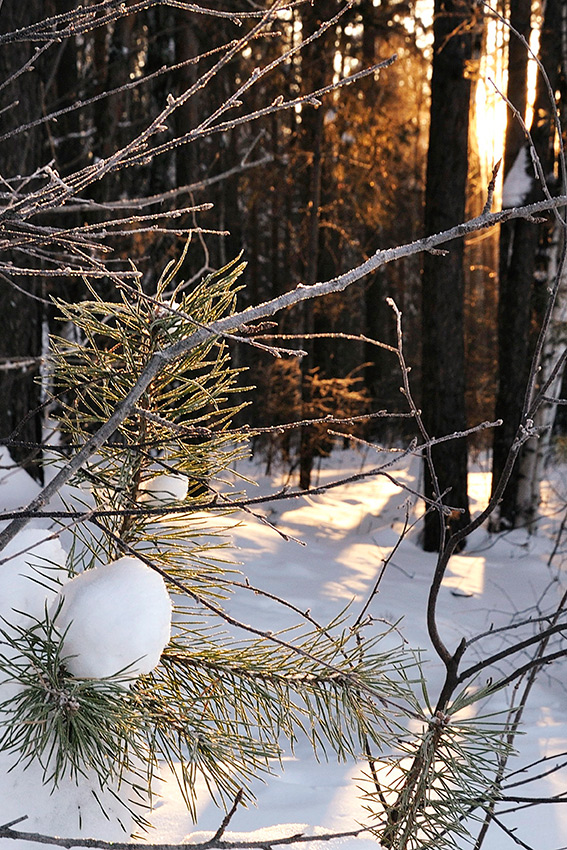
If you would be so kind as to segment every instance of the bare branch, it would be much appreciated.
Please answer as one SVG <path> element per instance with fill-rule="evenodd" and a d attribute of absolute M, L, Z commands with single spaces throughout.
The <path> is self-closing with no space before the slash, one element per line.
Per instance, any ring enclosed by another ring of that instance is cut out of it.
<path fill-rule="evenodd" d="M 28 522 L 33 513 L 45 505 L 53 496 L 111 436 L 118 427 L 128 416 L 152 380 L 168 365 L 214 336 L 235 330 L 242 325 L 272 316 L 281 310 L 310 299 L 341 291 L 383 265 L 398 259 L 420 253 L 435 245 L 442 244 L 472 232 L 490 227 L 504 220 L 521 217 L 530 217 L 533 213 L 548 209 L 550 205 L 566 205 L 567 197 L 561 197 L 495 213 L 484 214 L 443 232 L 394 248 L 379 250 L 368 260 L 344 274 L 325 282 L 317 283 L 311 286 L 300 284 L 294 289 L 269 301 L 223 318 L 211 324 L 208 330 L 201 329 L 154 355 L 148 363 L 137 382 L 128 395 L 116 408 L 106 423 L 87 441 L 83 447 L 26 508 L 27 516 L 16 520 L 0 533 L 0 551 Z M 456 546 L 461 538 L 480 525 L 492 510 L 497 502 L 493 499 L 489 507 L 466 528 L 457 533 L 452 545 Z M 502 492 L 498 492 L 494 495 L 499 499 Z"/>
<path fill-rule="evenodd" d="M 0 826 L 0 838 L 4 838 L 30 841 L 36 843 L 68 848 L 78 847 L 95 848 L 102 850 L 182 850 L 187 846 L 182 844 L 150 844 L 146 842 L 139 843 L 123 842 L 111 842 L 88 838 L 65 838 L 15 830 L 9 825 Z M 229 841 L 214 837 L 206 841 L 191 844 L 192 850 L 236 850 L 240 848 L 244 850 L 264 850 L 271 847 L 299 844 L 316 841 L 331 841 L 342 838 L 355 837 L 369 831 L 370 827 L 361 827 L 351 831 L 310 835 L 298 833 L 285 837 L 278 836 L 271 839 L 265 839 L 253 841 Z M 10 823 L 14 824 L 26 819 L 26 816 Z"/>

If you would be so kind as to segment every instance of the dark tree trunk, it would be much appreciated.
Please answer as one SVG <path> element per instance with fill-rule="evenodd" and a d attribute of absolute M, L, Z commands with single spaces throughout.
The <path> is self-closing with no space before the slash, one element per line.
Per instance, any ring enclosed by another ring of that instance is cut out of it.
<path fill-rule="evenodd" d="M 130 73 L 134 70 L 135 54 L 135 35 L 136 27 L 141 19 L 134 15 L 125 15 L 118 18 L 111 29 L 108 36 L 103 28 L 95 30 L 94 54 L 95 74 L 94 95 L 118 89 L 130 82 Z M 92 116 L 94 125 L 93 130 L 92 153 L 94 157 L 106 158 L 116 151 L 134 135 L 135 130 L 129 126 L 130 118 L 131 93 L 121 89 L 110 97 L 101 99 L 94 104 Z M 140 178 L 137 169 L 132 168 L 125 170 L 130 173 L 107 175 L 102 182 L 93 184 L 90 191 L 95 200 L 102 203 L 121 194 L 129 194 L 133 197 L 140 194 Z M 131 5 L 132 0 L 128 0 L 127 5 Z"/>
<path fill-rule="evenodd" d="M 319 266 L 320 217 L 322 170 L 323 166 L 322 155 L 324 120 L 324 108 L 304 107 L 302 111 L 301 137 L 302 151 L 309 164 L 305 177 L 303 203 L 306 225 L 302 248 L 303 258 L 303 283 L 310 286 L 317 281 Z M 328 71 L 327 64 L 324 60 L 328 43 L 326 36 L 321 36 L 302 51 L 302 82 L 305 90 L 316 89 L 327 82 Z M 303 340 L 302 347 L 308 352 L 301 362 L 302 384 L 301 388 L 302 418 L 311 418 L 313 411 L 312 380 L 309 373 L 318 365 L 314 359 L 315 348 L 312 340 Z M 300 487 L 309 488 L 315 453 L 313 428 L 303 427 L 300 433 Z M 307 37 L 316 31 L 321 21 L 321 16 L 316 7 L 307 6 L 302 8 L 303 37 Z M 301 331 L 306 334 L 313 333 L 314 325 L 313 302 L 308 300 L 303 303 L 301 313 Z"/>
<path fill-rule="evenodd" d="M 304 284 L 310 286 L 316 282 L 319 262 L 319 220 L 321 195 L 322 147 L 323 124 L 322 109 L 315 114 L 312 141 L 313 158 L 311 168 L 310 193 L 308 213 L 307 260 Z M 310 486 L 315 453 L 313 442 L 313 428 L 303 427 L 300 434 L 300 487 L 306 489 Z M 315 367 L 313 360 L 314 345 L 311 340 L 305 339 L 302 346 L 308 353 L 301 361 L 303 418 L 310 418 L 312 414 L 312 383 L 309 372 Z M 302 331 L 306 334 L 312 334 L 314 330 L 313 302 L 309 299 L 303 303 Z"/>
<path fill-rule="evenodd" d="M 535 228 L 523 220 L 502 223 L 500 231 L 500 254 L 498 320 L 498 370 L 499 378 L 495 414 L 503 419 L 503 425 L 493 433 L 493 488 L 498 483 L 520 419 L 525 385 L 529 343 L 530 303 L 535 257 Z M 512 34 L 509 40 L 507 97 L 525 119 L 527 101 L 527 51 L 521 41 Z M 514 115 L 509 114 L 506 131 L 503 177 L 505 181 L 525 141 L 521 127 Z M 510 24 L 529 41 L 531 26 L 531 0 L 511 0 Z M 513 473 L 505 498 L 507 504 L 501 505 L 500 514 L 511 516 L 515 511 L 517 484 L 516 473 Z M 520 259 L 517 242 L 521 243 L 524 256 Z"/>
<path fill-rule="evenodd" d="M 58 47 L 53 58 L 53 67 L 49 68 L 48 84 L 43 91 L 46 109 L 63 109 L 74 105 L 84 93 L 80 89 L 77 56 L 77 41 L 73 38 L 65 38 Z M 87 143 L 81 133 L 81 110 L 73 110 L 60 116 L 52 123 L 49 138 L 57 169 L 61 176 L 66 176 L 86 165 L 88 161 Z M 51 15 L 66 13 L 73 10 L 76 6 L 75 0 L 51 0 L 43 5 L 43 13 Z"/>
<path fill-rule="evenodd" d="M 501 229 L 498 322 L 498 389 L 495 408 L 495 416 L 503 420 L 503 426 L 495 430 L 493 444 L 493 489 L 498 485 L 522 417 L 534 329 L 539 323 L 537 305 L 534 310 L 534 280 L 540 245 L 545 236 L 547 225 L 541 226 L 519 219 L 512 223 L 506 223 Z M 539 74 L 531 133 L 545 176 L 549 175 L 553 168 L 554 122 L 546 84 Z M 561 0 L 548 0 L 540 42 L 540 57 L 555 91 L 561 66 Z M 499 526 L 513 528 L 517 521 L 520 466 L 517 462 L 512 472 L 499 507 Z M 523 67 L 516 63 L 510 70 L 516 69 L 520 79 L 510 76 L 508 95 L 518 109 L 525 109 L 526 95 L 521 93 L 521 87 L 526 85 L 527 77 Z M 511 153 L 504 158 L 509 168 L 519 150 L 514 132 L 509 132 L 505 142 L 511 145 Z M 525 202 L 535 201 L 542 197 L 541 187 L 534 183 L 534 187 Z M 525 28 L 527 11 L 522 11 Z"/>
<path fill-rule="evenodd" d="M 472 54 L 472 37 L 469 26 L 470 6 L 461 2 L 435 0 L 434 52 L 431 94 L 431 115 L 426 188 L 425 225 L 428 235 L 449 228 L 464 220 L 468 158 L 468 134 L 471 85 L 464 72 Z M 425 255 L 422 280 L 423 322 L 422 406 L 425 425 L 431 437 L 444 436 L 466 428 L 465 397 L 464 325 L 463 316 L 464 288 L 462 240 L 446 244 L 447 256 Z M 467 489 L 467 445 L 464 439 L 448 441 L 432 448 L 432 455 L 440 493 L 448 491 L 442 501 L 461 511 L 447 521 L 447 528 L 443 528 L 438 512 L 429 513 L 425 518 L 424 547 L 427 551 L 439 550 L 446 532 L 457 530 L 470 519 Z M 425 461 L 425 494 L 435 499 L 437 489 Z"/>
<path fill-rule="evenodd" d="M 33 296 L 42 294 L 38 278 L 18 276 L 13 283 L 5 274 L 0 279 L 0 358 L 36 357 L 41 354 L 42 305 Z M 41 443 L 41 417 L 38 411 L 40 400 L 40 388 L 36 380 L 38 373 L 37 366 L 20 370 L 0 371 L 0 438 L 33 444 Z M 21 178 L 32 175 L 42 162 L 42 144 L 44 136 L 41 128 L 34 128 L 0 143 L 0 174 L 4 183 L 8 181 L 16 188 L 22 182 Z M 41 58 L 35 62 L 35 71 L 21 75 L 0 94 L 0 108 L 18 100 L 17 106 L 3 113 L 3 132 L 38 118 L 42 115 Z M 0 33 L 8 33 L 42 18 L 44 3 L 30 1 L 23 3 L 5 3 L 0 10 Z M 32 55 L 33 46 L 24 42 L 3 45 L 0 51 L 0 80 L 6 80 L 20 68 Z M 12 446 L 8 446 L 14 459 L 23 463 L 35 477 L 41 478 L 40 468 L 32 461 L 36 453 L 28 446 Z M 25 264 L 25 257 L 7 252 L 1 257 L 4 262 L 12 260 L 16 266 Z"/>
<path fill-rule="evenodd" d="M 199 33 L 195 25 L 195 16 L 189 16 L 184 12 L 177 10 L 175 14 L 175 62 L 184 62 L 199 55 L 200 50 Z M 182 145 L 176 152 L 176 176 L 177 186 L 187 185 L 200 179 L 196 144 Z M 195 128 L 199 122 L 199 93 L 195 93 L 182 107 L 177 110 L 174 117 L 176 134 L 181 136 Z M 199 64 L 187 64 L 175 72 L 178 95 L 192 86 L 198 78 L 199 72 Z"/>
<path fill-rule="evenodd" d="M 148 31 L 146 68 L 148 73 L 155 73 L 166 65 L 171 65 L 177 60 L 175 40 L 182 23 L 177 21 L 178 10 L 160 6 L 147 9 L 146 16 Z M 155 194 L 167 191 L 182 184 L 175 177 L 175 152 L 171 151 L 152 158 L 148 171 L 148 193 Z M 147 114 L 157 114 L 164 108 L 169 94 L 178 79 L 177 75 L 163 75 L 154 79 L 149 91 L 145 92 L 147 107 Z M 173 127 L 157 136 L 154 143 L 159 144 L 169 140 L 173 137 Z"/>
<path fill-rule="evenodd" d="M 527 82 L 528 54 L 525 46 L 519 38 L 511 32 L 508 48 L 508 67 L 507 98 L 515 107 L 523 118 L 525 118 L 527 103 Z M 520 123 L 513 114 L 509 112 L 506 129 L 503 171 L 503 175 L 505 179 L 525 141 L 524 133 Z M 510 0 L 510 24 L 529 44 L 531 28 L 531 0 Z"/>

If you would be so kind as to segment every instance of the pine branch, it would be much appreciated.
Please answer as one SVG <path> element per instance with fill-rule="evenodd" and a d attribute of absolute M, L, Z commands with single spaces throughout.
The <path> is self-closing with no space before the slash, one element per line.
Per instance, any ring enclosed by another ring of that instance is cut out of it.
<path fill-rule="evenodd" d="M 217 335 L 257 320 L 266 318 L 294 304 L 343 290 L 360 278 L 389 262 L 428 250 L 434 246 L 513 218 L 529 217 L 537 212 L 567 203 L 567 197 L 553 198 L 553 203 L 545 201 L 496 213 L 484 214 L 446 231 L 397 248 L 380 250 L 366 262 L 333 280 L 307 287 L 300 284 L 297 288 L 257 307 L 252 307 L 209 324 L 210 330 L 198 330 L 186 338 L 155 353 L 142 372 L 137 383 L 95 435 L 91 436 L 84 446 L 25 509 L 30 514 L 43 506 L 83 465 L 112 435 L 129 414 L 152 381 L 162 372 L 165 367 Z M 29 520 L 22 518 L 13 521 L 0 535 L 0 551 Z M 475 524 L 467 533 L 483 521 L 485 517 L 485 511 L 481 520 L 475 519 Z M 462 535 L 452 544 L 457 546 Z"/>

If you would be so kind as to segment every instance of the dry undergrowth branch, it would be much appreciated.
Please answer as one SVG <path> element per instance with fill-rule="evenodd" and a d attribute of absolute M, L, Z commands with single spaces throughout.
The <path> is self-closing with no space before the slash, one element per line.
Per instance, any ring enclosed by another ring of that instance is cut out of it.
<path fill-rule="evenodd" d="M 31 841 L 35 843 L 67 848 L 79 847 L 94 848 L 101 850 L 182 850 L 188 846 L 185 844 L 156 844 L 129 842 L 125 843 L 102 841 L 96 839 L 82 838 L 72 839 L 15 830 L 12 827 L 26 819 L 25 816 L 0 827 L 0 838 Z M 190 847 L 194 850 L 249 850 L 268 850 L 272 847 L 287 846 L 316 841 L 331 841 L 343 838 L 356 837 L 369 832 L 368 828 L 361 828 L 346 832 L 324 833 L 309 835 L 298 833 L 284 837 L 265 838 L 254 841 L 232 841 L 215 836 L 207 841 L 201 842 L 191 842 Z"/>
<path fill-rule="evenodd" d="M 301 284 L 289 292 L 262 304 L 221 319 L 156 353 L 148 363 L 138 382 L 123 401 L 115 409 L 108 421 L 88 440 L 82 448 L 26 508 L 26 516 L 12 522 L 0 535 L 0 551 L 27 523 L 35 511 L 42 508 L 76 473 L 83 465 L 110 437 L 131 412 L 141 396 L 155 377 L 168 365 L 209 339 L 236 331 L 243 325 L 275 315 L 279 311 L 307 300 L 342 291 L 366 275 L 385 264 L 407 256 L 411 256 L 470 233 L 493 226 L 505 220 L 522 217 L 528 217 L 553 207 L 567 204 L 567 196 L 561 196 L 550 201 L 546 200 L 525 206 L 495 213 L 483 214 L 451 229 L 398 247 L 377 251 L 369 260 L 332 280 L 308 286 Z M 461 538 L 462 531 L 452 545 L 457 545 Z"/>

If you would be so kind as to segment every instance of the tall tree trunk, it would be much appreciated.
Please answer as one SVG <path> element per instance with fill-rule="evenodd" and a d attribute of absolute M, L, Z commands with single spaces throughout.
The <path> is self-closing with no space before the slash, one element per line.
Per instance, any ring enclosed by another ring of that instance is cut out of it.
<path fill-rule="evenodd" d="M 503 419 L 503 425 L 493 433 L 493 488 L 497 485 L 505 465 L 507 456 L 515 435 L 521 414 L 529 345 L 530 297 L 532 283 L 534 247 L 531 243 L 535 235 L 533 225 L 527 225 L 524 220 L 502 223 L 500 230 L 499 288 L 498 313 L 498 384 L 495 415 Z M 527 103 L 527 52 L 522 41 L 511 32 L 508 47 L 508 70 L 507 97 L 525 120 Z M 512 113 L 508 113 L 505 142 L 503 177 L 505 186 L 512 168 L 525 144 L 525 138 L 520 124 Z M 510 24 L 529 42 L 531 27 L 531 0 L 511 0 L 510 13 Z M 512 524 L 510 518 L 515 512 L 517 478 L 514 472 L 506 493 L 491 527 L 497 528 L 501 523 Z M 524 244 L 524 253 L 528 251 L 532 259 L 528 264 L 522 257 L 519 263 L 515 243 Z"/>
<path fill-rule="evenodd" d="M 466 75 L 467 65 L 473 55 L 469 5 L 458 0 L 435 0 L 433 68 L 431 90 L 431 114 L 426 186 L 425 225 L 428 235 L 449 228 L 464 220 L 468 161 L 468 136 L 471 84 Z M 443 436 L 466 428 L 465 398 L 463 242 L 455 241 L 446 245 L 447 256 L 425 255 L 422 282 L 423 359 L 422 372 L 422 402 L 424 422 L 431 437 Z M 433 446 L 432 455 L 439 490 L 445 502 L 458 510 L 443 529 L 438 511 L 426 515 L 423 544 L 426 551 L 437 551 L 442 544 L 445 534 L 456 530 L 470 519 L 467 488 L 467 445 L 463 438 Z M 436 498 L 436 486 L 425 458 L 425 493 L 430 498 Z"/>
<path fill-rule="evenodd" d="M 304 285 L 313 285 L 317 280 L 319 265 L 319 242 L 322 166 L 322 148 L 324 124 L 324 108 L 304 107 L 302 112 L 301 141 L 304 155 L 309 159 L 308 178 L 303 206 L 306 212 L 306 224 L 303 248 Z M 328 75 L 327 64 L 324 59 L 328 42 L 326 35 L 309 44 L 302 54 L 302 81 L 305 90 L 314 89 L 326 84 Z M 317 365 L 314 361 L 314 346 L 312 340 L 304 340 L 302 346 L 309 353 L 301 361 L 301 384 L 302 418 L 310 418 L 312 413 L 312 382 L 310 372 Z M 300 433 L 300 487 L 309 488 L 314 457 L 313 428 L 303 427 Z M 321 16 L 316 8 L 308 5 L 302 8 L 302 37 L 306 38 L 316 31 L 321 21 Z M 301 315 L 302 333 L 312 334 L 314 327 L 313 304 L 310 300 L 304 302 Z"/>
<path fill-rule="evenodd" d="M 565 363 L 557 370 L 557 363 L 565 354 L 567 347 L 567 266 L 560 263 L 567 233 L 564 226 L 556 220 L 553 224 L 546 249 L 541 252 L 547 274 L 545 290 L 554 286 L 559 274 L 558 291 L 553 307 L 548 333 L 542 349 L 538 385 L 541 387 L 551 381 L 545 393 L 550 400 L 560 398 Z M 534 438 L 525 445 L 520 461 L 517 514 L 521 522 L 532 529 L 537 518 L 541 496 L 540 489 L 551 447 L 551 438 L 557 411 L 557 403 L 547 402 L 539 407 L 534 417 L 534 423 L 540 438 Z M 565 70 L 567 66 L 567 51 L 566 32 L 567 20 L 565 3 L 561 9 L 562 38 L 559 50 L 557 40 L 553 41 L 558 74 L 556 83 L 559 93 L 558 101 L 562 126 L 567 114 Z M 549 128 L 549 149 L 554 141 L 554 132 Z M 566 188 L 563 184 L 557 189 L 564 194 Z M 560 212 L 564 219 L 566 210 Z"/>
<path fill-rule="evenodd" d="M 41 354 L 42 305 L 33 296 L 41 295 L 41 285 L 37 278 L 19 276 L 14 283 L 3 274 L 0 278 L 0 358 L 36 357 Z M 5 439 L 11 437 L 18 442 L 41 443 L 41 417 L 37 411 L 40 401 L 40 388 L 36 381 L 37 367 L 23 370 L 0 371 L 0 437 Z M 42 162 L 42 144 L 44 136 L 41 128 L 32 128 L 23 135 L 17 135 L 0 143 L 0 174 L 5 185 L 7 180 L 16 190 L 24 178 L 33 174 Z M 38 66 L 42 64 L 43 56 L 35 61 L 36 70 L 20 76 L 4 89 L 0 98 L 0 108 L 16 101 L 16 107 L 3 112 L 3 131 L 38 118 L 42 113 L 41 77 Z M 30 1 L 23 3 L 5 3 L 0 10 L 0 32 L 4 34 L 41 19 L 43 12 L 43 3 Z M 33 49 L 27 41 L 2 45 L 0 52 L 0 79 L 6 80 L 30 58 Z M 41 477 L 40 468 L 30 460 L 34 453 L 29 447 L 10 445 L 10 451 L 15 461 L 22 462 L 35 477 Z M 5 253 L 3 261 L 13 260 L 16 265 L 23 265 L 22 255 Z"/>
<path fill-rule="evenodd" d="M 498 323 L 498 388 L 495 410 L 496 417 L 503 420 L 503 426 L 495 430 L 493 445 L 493 489 L 497 486 L 523 415 L 526 388 L 535 327 L 539 322 L 537 314 L 535 284 L 536 265 L 545 255 L 539 255 L 541 243 L 548 241 L 549 225 L 542 227 L 519 218 L 513 225 L 504 225 L 501 230 Z M 528 456 L 535 448 L 531 440 L 523 449 L 524 462 L 521 457 L 513 470 L 499 506 L 499 514 L 493 527 L 508 528 L 531 521 L 534 507 L 526 505 L 526 489 L 522 479 L 533 474 L 533 466 Z M 546 84 L 539 73 L 531 134 L 545 176 L 553 171 L 555 129 L 553 115 L 554 104 L 550 103 Z M 557 86 L 561 64 L 561 0 L 548 0 L 540 41 L 540 59 L 546 69 L 553 91 Z M 538 200 L 543 195 L 539 184 L 527 177 L 525 202 Z M 520 67 L 521 80 L 513 82 L 520 109 L 525 101 L 518 92 L 527 79 Z M 544 260 L 543 268 L 538 268 L 539 277 L 543 274 L 547 282 L 549 273 Z M 507 144 L 515 145 L 513 134 L 507 135 Z M 526 167 L 532 172 L 529 155 L 525 155 Z M 520 487 L 523 491 L 521 511 L 519 507 Z M 511 154 L 506 160 L 508 165 L 514 160 Z"/>
<path fill-rule="evenodd" d="M 304 284 L 310 286 L 316 282 L 319 262 L 319 224 L 321 193 L 323 116 L 321 107 L 315 115 L 312 141 L 313 145 L 313 157 L 311 167 L 310 194 L 308 212 L 307 263 Z M 314 346 L 312 340 L 303 340 L 303 347 L 308 353 L 301 362 L 302 385 L 301 389 L 302 403 L 302 418 L 310 418 L 312 413 L 312 382 L 310 373 L 314 366 L 313 359 Z M 300 487 L 306 489 L 310 486 L 314 458 L 313 429 L 309 427 L 302 427 L 300 434 Z M 313 333 L 314 327 L 313 302 L 307 299 L 303 306 L 303 314 L 302 331 L 307 335 Z"/>
<path fill-rule="evenodd" d="M 558 405 L 551 403 L 546 403 L 540 406 L 534 418 L 534 424 L 539 432 L 539 437 L 529 440 L 520 459 L 520 470 L 517 497 L 517 516 L 519 521 L 531 530 L 537 517 L 540 500 L 540 487 L 550 449 L 552 431 Z M 564 367 L 554 372 L 555 365 L 560 357 L 564 355 L 567 348 L 567 271 L 564 266 L 561 272 L 561 281 L 554 307 L 548 334 L 543 347 L 540 366 L 539 381 L 540 386 L 551 380 L 546 394 L 549 398 L 559 398 L 564 371 Z M 562 226 L 555 224 L 552 235 L 552 242 L 549 248 L 548 278 L 551 283 L 559 271 L 559 260 L 565 235 Z"/>
<path fill-rule="evenodd" d="M 525 120 L 527 101 L 527 86 L 528 54 L 524 44 L 515 34 L 511 32 L 508 45 L 508 64 L 507 97 Z M 513 165 L 520 150 L 523 146 L 525 141 L 524 133 L 520 123 L 513 114 L 509 112 L 506 128 L 505 147 L 503 161 L 503 178 L 506 178 Z M 510 26 L 520 34 L 529 44 L 531 29 L 531 6 L 532 0 L 510 0 Z"/>
<path fill-rule="evenodd" d="M 199 32 L 195 24 L 195 16 L 191 16 L 185 11 L 175 10 L 175 30 L 174 34 L 175 44 L 175 62 L 184 62 L 199 55 L 200 49 Z M 178 186 L 187 185 L 200 179 L 196 144 L 181 146 L 176 153 L 176 180 Z M 174 119 L 176 135 L 181 136 L 195 128 L 198 124 L 199 116 L 199 94 L 197 93 L 176 111 Z M 194 85 L 198 77 L 199 69 L 198 65 L 194 63 L 184 66 L 176 71 L 177 90 L 179 94 Z"/>
<path fill-rule="evenodd" d="M 102 28 L 95 30 L 94 57 L 95 82 L 94 93 L 97 94 L 119 88 L 130 82 L 130 73 L 133 72 L 135 60 L 135 29 L 140 21 L 135 15 L 123 15 L 117 19 L 107 36 Z M 92 153 L 96 157 L 107 158 L 133 136 L 134 132 L 128 125 L 130 117 L 129 112 L 131 96 L 127 91 L 120 90 L 108 98 L 103 98 L 95 103 L 93 109 L 94 136 Z M 119 193 L 135 195 L 140 195 L 139 174 L 136 169 L 129 169 L 132 174 L 108 174 L 102 182 L 94 184 L 91 191 L 95 200 L 102 203 Z M 131 5 L 133 0 L 127 0 L 126 5 Z"/>
<path fill-rule="evenodd" d="M 47 106 L 52 104 L 54 109 L 66 108 L 76 103 L 85 94 L 80 89 L 77 55 L 77 41 L 73 38 L 66 38 L 58 45 L 53 64 L 55 68 L 50 68 L 49 83 L 43 94 Z M 52 124 L 52 129 L 49 138 L 57 168 L 61 176 L 66 176 L 86 165 L 88 161 L 87 143 L 81 132 L 81 110 L 73 110 L 58 117 L 57 122 Z M 55 15 L 72 11 L 78 5 L 72 0 L 51 0 L 43 5 L 45 14 Z"/>

